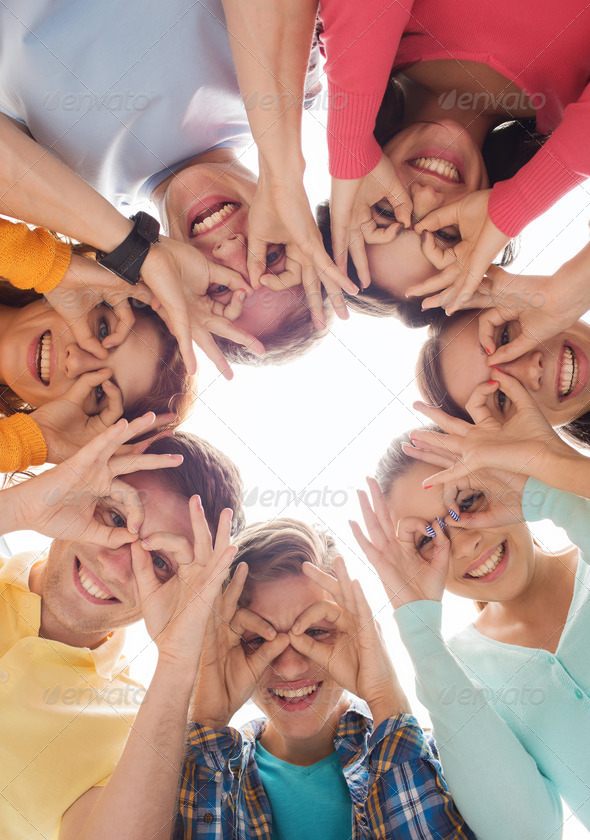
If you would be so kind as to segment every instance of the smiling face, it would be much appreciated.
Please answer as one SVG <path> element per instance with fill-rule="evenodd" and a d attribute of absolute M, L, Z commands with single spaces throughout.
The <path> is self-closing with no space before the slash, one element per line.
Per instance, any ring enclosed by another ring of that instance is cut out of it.
<path fill-rule="evenodd" d="M 530 532 L 524 523 L 495 528 L 481 529 L 473 528 L 447 527 L 446 531 L 451 541 L 449 570 L 444 588 L 459 596 L 482 601 L 509 601 L 521 594 L 530 586 L 534 568 L 534 548 Z M 432 474 L 433 467 L 427 464 L 417 463 L 395 481 L 386 503 L 395 525 L 402 519 L 417 517 L 431 523 L 438 517 L 451 521 L 440 497 L 440 488 L 435 487 L 425 490 L 421 483 Z M 458 494 L 457 503 L 461 511 L 477 512 L 484 509 L 486 504 L 485 496 L 479 491 L 465 490 Z M 426 563 L 431 560 L 434 548 L 431 538 L 416 530 L 413 542 L 422 558 Z"/>
<path fill-rule="evenodd" d="M 500 369 L 517 379 L 530 394 L 549 423 L 555 427 L 565 424 L 587 412 L 590 406 L 590 326 L 581 320 L 568 330 L 550 339 L 514 361 L 502 364 Z M 439 343 L 442 376 L 449 394 L 462 409 L 477 385 L 493 378 L 493 368 L 488 367 L 486 354 L 479 342 L 477 313 L 467 312 L 454 318 L 443 332 Z M 515 411 L 509 400 L 500 390 L 489 396 L 487 404 L 494 417 L 499 419 L 510 418 Z M 496 346 L 502 346 L 515 338 L 521 330 L 517 321 L 497 328 L 495 338 Z"/>
<path fill-rule="evenodd" d="M 263 746 L 288 762 L 290 753 L 306 743 L 312 748 L 318 740 L 331 741 L 338 727 L 339 719 L 349 704 L 344 691 L 330 676 L 310 659 L 288 646 L 284 652 L 269 664 L 261 678 L 253 695 L 256 705 L 267 715 L 268 723 L 262 741 Z M 248 608 L 271 624 L 278 633 L 289 631 L 295 621 L 309 606 L 325 598 L 325 592 L 308 578 L 301 574 L 258 583 L 252 586 Z M 334 625 L 323 619 L 307 630 L 316 641 L 333 646 L 336 640 Z M 256 649 L 262 641 L 249 633 L 244 636 L 244 644 L 247 653 Z"/>
<path fill-rule="evenodd" d="M 414 220 L 419 221 L 433 210 L 457 200 L 476 190 L 486 188 L 489 184 L 481 153 L 464 128 L 451 120 L 444 120 L 437 123 L 416 122 L 401 130 L 384 146 L 383 151 L 392 163 L 400 180 L 412 199 Z M 372 215 L 378 226 L 378 230 L 367 236 L 368 243 L 366 248 L 372 282 L 402 299 L 407 288 L 434 275 L 438 272 L 422 252 L 420 236 L 412 229 L 396 229 L 394 212 L 389 202 L 384 200 L 373 206 Z M 458 229 L 450 226 L 435 233 L 440 248 L 452 247 L 460 241 Z"/>
<path fill-rule="evenodd" d="M 158 199 L 158 208 L 171 238 L 189 243 L 210 260 L 238 272 L 248 282 L 247 260 L 248 252 L 248 215 L 257 185 L 257 177 L 234 159 L 218 162 L 194 163 L 181 170 L 171 178 L 163 196 Z M 296 306 L 303 306 L 302 285 L 276 292 L 262 288 L 246 299 L 242 313 L 235 321 L 236 325 L 259 337 L 276 332 L 284 316 Z M 286 253 L 283 245 L 269 245 L 267 249 L 267 268 L 275 274 L 279 274 L 286 269 Z M 209 292 L 212 297 L 225 305 L 231 300 L 231 292 L 225 287 L 214 287 Z"/>
<path fill-rule="evenodd" d="M 38 579 L 32 590 L 42 596 L 42 627 L 48 637 L 63 640 L 69 636 L 88 647 L 95 647 L 112 630 L 129 625 L 142 617 L 131 562 L 131 551 L 128 545 L 115 550 L 88 543 L 56 540 L 51 545 L 48 559 L 37 571 Z M 187 499 L 171 492 L 155 473 L 143 472 L 125 476 L 125 481 L 138 490 L 144 509 L 144 520 L 139 533 L 142 539 L 148 539 L 152 534 L 162 531 L 185 537 L 192 543 L 193 537 Z M 174 563 L 161 552 L 152 554 L 156 575 L 163 583 L 174 574 Z M 111 508 L 105 508 L 96 514 L 100 520 L 111 526 L 119 527 L 124 522 L 122 505 L 114 501 Z"/>
<path fill-rule="evenodd" d="M 65 394 L 81 374 L 109 367 L 113 370 L 112 380 L 121 390 L 125 408 L 130 407 L 152 390 L 160 363 L 161 340 L 152 320 L 138 309 L 133 330 L 122 344 L 108 351 L 108 359 L 100 359 L 80 348 L 65 321 L 42 300 L 21 308 L 1 307 L 0 368 L 0 381 L 8 386 L 23 400 L 34 407 L 38 407 Z M 101 341 L 115 329 L 118 319 L 111 309 L 105 306 L 97 306 L 87 315 L 92 332 Z M 86 399 L 83 409 L 89 414 L 96 414 L 106 406 L 106 399 L 102 387 L 98 386 Z"/>

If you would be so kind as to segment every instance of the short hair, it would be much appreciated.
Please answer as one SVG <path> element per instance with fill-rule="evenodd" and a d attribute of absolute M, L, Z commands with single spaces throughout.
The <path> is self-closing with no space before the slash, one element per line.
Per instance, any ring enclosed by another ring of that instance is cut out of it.
<path fill-rule="evenodd" d="M 311 319 L 311 313 L 306 302 L 304 290 L 300 293 L 297 306 L 290 307 L 284 318 L 278 321 L 275 329 L 268 334 L 263 334 L 261 339 L 266 351 L 263 356 L 258 356 L 247 348 L 223 337 L 214 336 L 214 340 L 223 353 L 228 362 L 253 366 L 263 366 L 284 364 L 302 356 L 315 346 L 327 335 L 329 326 L 334 314 L 331 306 L 325 299 L 325 291 L 322 286 L 323 311 L 327 329 L 317 330 Z"/>
<path fill-rule="evenodd" d="M 151 443 L 145 452 L 149 454 L 181 454 L 185 461 L 179 466 L 158 471 L 158 478 L 168 490 L 188 500 L 194 495 L 200 495 L 206 519 L 213 538 L 216 534 L 219 517 L 223 509 L 229 508 L 233 509 L 232 536 L 236 536 L 245 525 L 245 516 L 242 505 L 243 497 L 243 483 L 238 468 L 229 457 L 207 441 L 190 433 L 178 431 L 174 435 L 161 438 Z"/>
<path fill-rule="evenodd" d="M 230 580 L 240 562 L 247 562 L 249 570 L 248 575 L 239 603 L 240 607 L 246 607 L 250 603 L 252 586 L 258 583 L 271 581 L 293 575 L 301 575 L 303 562 L 309 562 L 333 576 L 335 559 L 340 553 L 334 538 L 326 531 L 291 518 L 283 517 L 267 522 L 256 523 L 245 528 L 239 535 L 235 541 L 238 551 L 231 565 L 228 580 Z"/>

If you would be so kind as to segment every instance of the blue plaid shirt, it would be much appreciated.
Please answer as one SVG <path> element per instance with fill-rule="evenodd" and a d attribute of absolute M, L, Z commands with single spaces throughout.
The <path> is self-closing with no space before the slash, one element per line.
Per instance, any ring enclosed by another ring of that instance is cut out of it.
<path fill-rule="evenodd" d="M 374 733 L 365 705 L 354 699 L 341 719 L 334 743 L 350 793 L 352 804 L 351 840 L 467 840 L 477 840 L 455 807 L 442 775 L 441 768 L 415 718 L 406 714 L 384 720 Z M 266 720 L 254 720 L 238 731 L 228 726 L 220 731 L 196 724 L 190 724 L 179 798 L 179 808 L 173 840 L 195 840 L 202 837 L 211 840 L 272 840 L 272 821 L 270 805 L 260 778 L 255 757 L 255 744 L 264 732 Z"/>

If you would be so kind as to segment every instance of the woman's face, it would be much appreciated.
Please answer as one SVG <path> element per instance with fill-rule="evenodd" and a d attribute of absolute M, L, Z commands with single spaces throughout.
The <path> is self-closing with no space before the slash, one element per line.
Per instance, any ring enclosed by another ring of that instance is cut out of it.
<path fill-rule="evenodd" d="M 555 427 L 565 424 L 585 413 L 590 405 L 590 325 L 579 320 L 574 326 L 541 344 L 537 348 L 510 362 L 502 364 L 500 369 L 517 379 L 530 394 L 549 423 Z M 479 342 L 477 313 L 468 312 L 454 318 L 442 334 L 440 341 L 440 360 L 444 383 L 451 398 L 463 409 L 476 386 L 492 378 L 494 369 L 488 366 L 486 354 Z M 488 398 L 487 404 L 494 417 L 501 419 L 512 417 L 514 409 L 508 397 L 499 390 Z M 495 341 L 497 348 L 514 339 L 520 332 L 520 325 L 515 321 L 496 328 Z"/>
<path fill-rule="evenodd" d="M 489 183 L 481 152 L 464 128 L 450 119 L 435 123 L 427 122 L 414 123 L 398 132 L 384 147 L 383 152 L 391 161 L 401 182 L 412 198 L 414 222 L 419 221 L 433 210 L 457 200 L 474 191 L 488 187 Z M 402 299 L 407 288 L 438 273 L 423 253 L 421 237 L 412 229 L 388 230 L 395 221 L 395 215 L 389 202 L 384 200 L 373 206 L 372 213 L 378 229 L 367 236 L 366 248 L 372 282 Z M 460 240 L 458 229 L 454 226 L 442 229 L 435 234 L 438 245 L 444 249 L 455 246 Z"/>
<path fill-rule="evenodd" d="M 240 164 L 232 162 L 194 164 L 184 169 L 169 184 L 160 211 L 167 220 L 170 237 L 192 245 L 210 260 L 236 271 L 249 283 L 247 267 L 248 247 L 248 215 L 257 185 L 256 176 Z M 282 318 L 293 306 L 302 305 L 300 301 L 302 289 L 300 285 L 276 292 L 263 288 L 246 298 L 242 312 L 235 322 L 237 326 L 259 337 L 275 332 Z M 267 268 L 275 274 L 281 274 L 286 269 L 286 254 L 284 245 L 270 245 L 267 249 Z M 209 295 L 225 305 L 231 300 L 231 293 L 225 286 L 210 288 Z"/>
<path fill-rule="evenodd" d="M 100 359 L 80 348 L 65 321 L 42 300 L 21 308 L 10 308 L 0 340 L 0 380 L 32 406 L 38 407 L 65 394 L 81 374 L 109 367 L 113 372 L 110 380 L 121 389 L 124 407 L 129 407 L 148 394 L 154 386 L 160 364 L 161 342 L 159 334 L 151 319 L 138 310 L 133 330 L 122 344 L 109 350 L 107 359 Z M 88 314 L 89 322 L 93 334 L 101 341 L 116 328 L 117 318 L 108 306 L 98 306 Z M 102 386 L 97 386 L 86 399 L 83 409 L 89 414 L 96 414 L 106 407 L 107 402 Z"/>
<path fill-rule="evenodd" d="M 450 539 L 450 562 L 445 588 L 459 596 L 481 601 L 501 601 L 510 600 L 523 593 L 531 583 L 534 566 L 534 549 L 531 535 L 526 525 L 520 524 L 483 529 L 448 526 L 446 532 Z M 427 490 L 422 487 L 422 482 L 432 474 L 435 468 L 427 464 L 417 463 L 396 481 L 387 500 L 388 507 L 394 524 L 408 517 L 417 517 L 431 523 L 438 517 L 448 523 L 452 521 L 441 499 L 441 488 L 433 487 Z M 485 509 L 486 501 L 481 491 L 463 489 L 456 499 L 460 510 L 476 512 Z M 433 540 L 417 530 L 413 537 L 414 544 L 424 562 L 429 562 L 433 554 Z"/>

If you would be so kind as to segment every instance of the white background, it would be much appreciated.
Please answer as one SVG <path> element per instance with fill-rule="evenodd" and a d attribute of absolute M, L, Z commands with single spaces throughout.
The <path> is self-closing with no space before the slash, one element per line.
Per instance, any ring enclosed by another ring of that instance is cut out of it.
<path fill-rule="evenodd" d="M 392 437 L 423 422 L 410 406 L 419 396 L 413 380 L 414 363 L 426 330 L 408 331 L 393 319 L 374 319 L 352 313 L 349 322 L 335 321 L 326 339 L 306 357 L 284 367 L 256 369 L 236 366 L 234 380 L 227 383 L 206 359 L 200 359 L 199 394 L 193 415 L 183 427 L 213 442 L 237 462 L 244 478 L 246 515 L 249 523 L 284 515 L 318 523 L 334 532 L 353 572 L 362 581 L 384 629 L 394 663 L 420 722 L 428 724 L 427 714 L 414 697 L 412 668 L 395 630 L 384 592 L 355 544 L 347 520 L 361 518 L 355 490 L 362 486 Z M 587 242 L 590 196 L 584 185 L 569 195 L 524 232 L 521 255 L 512 270 L 530 274 L 550 274 Z M 329 196 L 325 139 L 326 116 L 321 103 L 305 115 L 304 150 L 308 164 L 306 183 L 312 206 Z M 155 650 L 140 624 L 129 630 L 127 648 L 134 676 L 147 683 L 155 666 Z M 445 634 L 450 635 L 463 628 L 476 614 L 470 601 L 445 595 Z M 42 549 L 48 541 L 33 534 L 23 533 L 6 538 L 12 551 Z M 534 530 L 547 545 L 558 548 L 566 539 L 553 526 L 545 525 Z M 569 840 L 588 836 L 575 820 L 569 818 L 565 835 Z M 252 148 L 242 160 L 255 170 L 256 157 Z M 247 706 L 237 718 L 240 722 L 254 716 L 254 708 Z"/>

